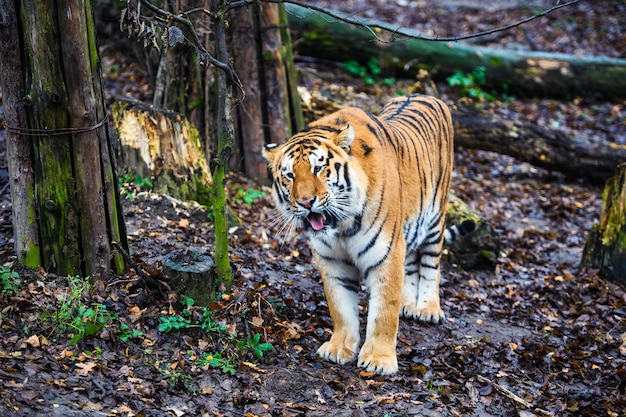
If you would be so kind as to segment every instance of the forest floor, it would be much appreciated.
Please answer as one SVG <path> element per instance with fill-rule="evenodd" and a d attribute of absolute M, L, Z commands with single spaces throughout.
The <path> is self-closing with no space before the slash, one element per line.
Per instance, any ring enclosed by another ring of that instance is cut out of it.
<path fill-rule="evenodd" d="M 385 378 L 361 371 L 354 363 L 342 366 L 317 359 L 315 351 L 330 335 L 332 327 L 319 278 L 304 236 L 296 235 L 280 240 L 267 188 L 232 175 L 227 186 L 233 210 L 243 222 L 231 228 L 231 260 L 235 277 L 232 294 L 222 295 L 208 310 L 140 277 L 134 269 L 88 286 L 81 279 L 55 276 L 44 271 L 15 267 L 12 239 L 10 201 L 6 168 L 0 169 L 0 258 L 5 266 L 0 273 L 0 416 L 331 416 L 623 416 L 626 409 L 626 352 L 621 346 L 626 330 L 625 290 L 578 267 L 588 232 L 599 219 L 602 186 L 537 168 L 503 155 L 457 148 L 453 192 L 485 217 L 497 231 L 503 246 L 494 269 L 463 270 L 445 261 L 442 286 L 442 303 L 448 319 L 441 326 L 401 320 L 398 338 L 399 373 Z M 161 257 L 176 249 L 212 249 L 213 229 L 205 207 L 164 196 L 132 183 L 124 183 L 123 206 L 133 257 L 142 269 L 157 281 L 168 281 L 160 272 Z M 622 143 L 626 140 L 625 103 L 608 103 L 584 98 L 567 103 L 542 99 L 486 102 L 483 110 Z M 379 83 L 368 85 L 323 65 L 300 63 L 301 87 L 312 99 L 306 102 L 309 117 L 321 114 L 339 105 L 354 104 L 376 111 L 398 90 L 410 91 L 416 80 L 398 80 L 392 89 Z M 533 32 L 533 43 L 546 51 L 558 41 L 567 52 L 624 56 L 623 32 L 621 47 L 611 19 L 624 12 L 610 9 L 618 2 L 597 2 L 593 5 L 580 4 L 563 19 L 563 32 L 551 38 L 552 30 Z M 445 13 L 472 17 L 450 29 L 452 33 L 476 31 L 480 22 L 500 22 L 528 12 L 526 8 L 476 9 L 401 0 L 333 3 L 377 7 L 380 15 L 408 16 L 397 11 L 409 3 L 414 14 L 433 18 L 426 23 L 436 28 L 449 27 Z M 103 57 L 108 96 L 150 97 L 137 79 L 142 70 L 110 51 Z M 451 105 L 459 98 L 445 85 L 437 87 Z M 612 38 L 611 45 L 587 43 L 590 36 Z M 117 65 L 115 79 L 105 66 L 112 63 Z"/>

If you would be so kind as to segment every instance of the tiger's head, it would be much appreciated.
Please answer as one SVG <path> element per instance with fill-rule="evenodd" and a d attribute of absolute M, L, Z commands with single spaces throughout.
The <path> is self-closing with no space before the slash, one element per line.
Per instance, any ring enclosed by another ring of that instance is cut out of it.
<path fill-rule="evenodd" d="M 350 125 L 344 125 L 339 128 L 326 125 L 313 125 L 304 129 L 282 145 L 266 144 L 263 154 L 271 170 L 273 182 L 272 193 L 275 204 L 280 214 L 278 221 L 283 222 L 283 228 L 289 231 L 295 228 L 301 228 L 310 232 L 332 234 L 350 225 L 354 218 L 362 213 L 365 202 L 366 186 L 363 179 L 366 178 L 360 165 L 349 151 L 355 137 L 355 129 Z"/>

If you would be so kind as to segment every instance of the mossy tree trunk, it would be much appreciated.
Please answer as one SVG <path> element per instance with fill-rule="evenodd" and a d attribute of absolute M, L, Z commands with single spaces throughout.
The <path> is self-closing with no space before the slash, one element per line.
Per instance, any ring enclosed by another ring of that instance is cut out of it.
<path fill-rule="evenodd" d="M 102 90 L 100 66 L 95 36 L 94 22 L 89 1 L 8 0 L 0 4 L 3 23 L 0 27 L 0 58 L 2 65 L 2 82 L 5 104 L 5 114 L 16 249 L 19 261 L 30 267 L 41 266 L 48 271 L 63 275 L 89 275 L 95 277 L 112 271 L 123 272 L 123 259 L 111 251 L 111 240 L 127 246 L 125 231 L 117 190 L 117 183 L 112 163 L 110 141 Z"/>
<path fill-rule="evenodd" d="M 607 181 L 603 193 L 603 200 L 600 223 L 593 228 L 587 240 L 582 259 L 581 267 L 598 269 L 600 276 L 626 285 L 626 163 L 618 168 L 616 175 Z"/>
<path fill-rule="evenodd" d="M 215 260 L 217 276 L 223 283 L 226 290 L 230 291 L 233 277 L 230 265 L 228 246 L 228 219 L 227 212 L 228 207 L 225 190 L 225 176 L 234 140 L 234 128 L 231 105 L 233 97 L 232 91 L 234 80 L 234 74 L 221 69 L 217 69 L 217 98 L 216 137 L 217 143 L 214 161 L 212 192 L 213 208 L 215 224 Z M 216 56 L 217 60 L 223 63 L 229 63 L 229 56 L 226 41 L 225 24 L 224 17 L 214 14 L 213 22 Z M 216 0 L 216 6 L 218 10 L 224 6 L 224 0 Z"/>

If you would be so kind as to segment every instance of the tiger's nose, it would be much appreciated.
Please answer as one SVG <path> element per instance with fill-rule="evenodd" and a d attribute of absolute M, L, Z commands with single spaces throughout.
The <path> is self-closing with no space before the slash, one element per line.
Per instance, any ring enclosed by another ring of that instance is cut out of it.
<path fill-rule="evenodd" d="M 298 201 L 300 205 L 310 210 L 316 198 L 315 196 L 311 197 L 303 197 Z"/>

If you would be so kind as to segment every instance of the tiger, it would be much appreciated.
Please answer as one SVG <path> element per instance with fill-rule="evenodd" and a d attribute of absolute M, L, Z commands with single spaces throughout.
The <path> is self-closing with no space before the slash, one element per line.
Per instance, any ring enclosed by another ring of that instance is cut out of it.
<path fill-rule="evenodd" d="M 340 364 L 351 362 L 358 356 L 357 366 L 370 372 L 388 376 L 397 372 L 396 342 L 400 316 L 440 324 L 446 317 L 439 304 L 440 262 L 444 241 L 469 232 L 473 228 L 471 220 L 445 229 L 445 218 L 453 166 L 453 127 L 449 107 L 438 98 L 418 94 L 394 98 L 385 105 L 378 116 L 354 107 L 341 109 L 307 125 L 283 144 L 266 144 L 262 152 L 272 177 L 272 196 L 279 219 L 285 226 L 306 231 L 314 260 L 320 273 L 333 326 L 332 336 L 316 352 L 321 358 Z M 359 309 L 358 294 L 362 279 L 368 293 L 368 304 L 365 340 L 360 349 Z"/>

